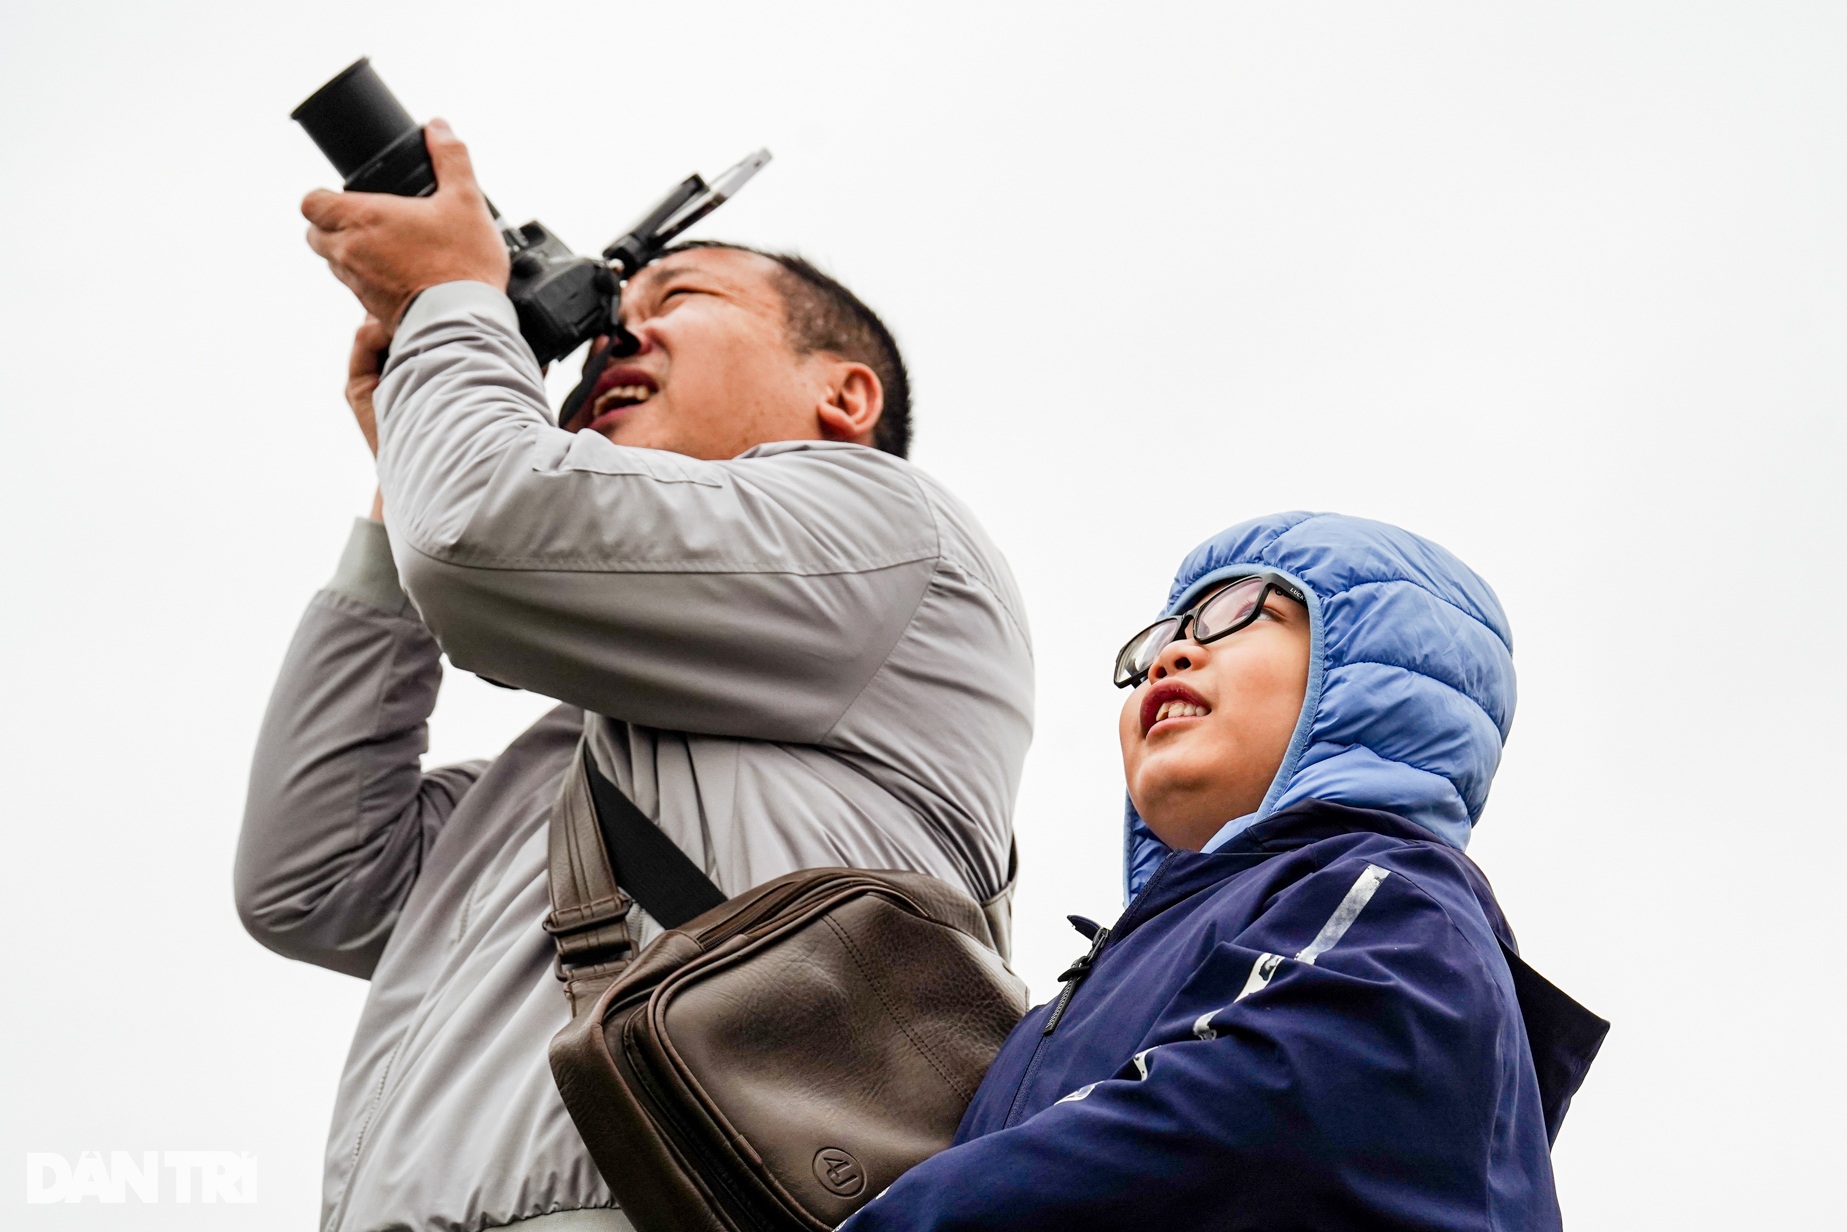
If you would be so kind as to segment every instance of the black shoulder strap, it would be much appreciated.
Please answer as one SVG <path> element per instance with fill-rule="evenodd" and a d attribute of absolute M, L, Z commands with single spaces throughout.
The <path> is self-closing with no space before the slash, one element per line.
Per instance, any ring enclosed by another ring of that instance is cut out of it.
<path fill-rule="evenodd" d="M 587 747 L 582 750 L 592 803 L 615 882 L 664 928 L 674 929 L 726 901 L 727 896 L 713 883 L 679 846 L 599 771 Z"/>

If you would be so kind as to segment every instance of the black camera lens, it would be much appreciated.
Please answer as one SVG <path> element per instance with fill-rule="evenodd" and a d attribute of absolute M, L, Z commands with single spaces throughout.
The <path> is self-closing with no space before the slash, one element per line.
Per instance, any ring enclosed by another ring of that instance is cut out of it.
<path fill-rule="evenodd" d="M 291 113 L 342 176 L 348 191 L 384 192 L 407 196 L 423 196 L 434 192 L 437 183 L 420 128 L 372 68 L 364 56 L 325 84 Z"/>

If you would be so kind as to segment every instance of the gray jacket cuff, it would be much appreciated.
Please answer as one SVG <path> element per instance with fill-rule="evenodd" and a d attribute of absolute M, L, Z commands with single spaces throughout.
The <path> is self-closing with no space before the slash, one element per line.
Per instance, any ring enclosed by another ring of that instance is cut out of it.
<path fill-rule="evenodd" d="M 477 312 L 503 325 L 509 333 L 519 334 L 518 318 L 511 302 L 501 290 L 483 282 L 462 280 L 435 285 L 425 289 L 417 295 L 405 312 L 394 334 L 394 350 L 397 339 L 408 338 L 437 319 L 471 312 Z"/>
<path fill-rule="evenodd" d="M 384 524 L 368 518 L 357 518 L 334 576 L 327 589 L 395 616 L 417 618 L 417 613 L 400 585 Z"/>

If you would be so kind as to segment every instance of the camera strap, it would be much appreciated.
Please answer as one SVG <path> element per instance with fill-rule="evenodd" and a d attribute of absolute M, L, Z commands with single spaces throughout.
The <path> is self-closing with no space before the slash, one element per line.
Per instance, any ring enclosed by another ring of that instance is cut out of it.
<path fill-rule="evenodd" d="M 567 428 L 575 419 L 592 392 L 616 349 L 613 341 L 588 360 L 580 381 L 568 396 L 560 409 L 557 422 L 560 428 Z"/>

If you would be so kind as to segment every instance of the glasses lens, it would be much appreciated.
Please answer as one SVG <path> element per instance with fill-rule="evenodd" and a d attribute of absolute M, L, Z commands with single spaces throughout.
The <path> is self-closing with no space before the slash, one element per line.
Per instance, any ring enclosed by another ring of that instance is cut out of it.
<path fill-rule="evenodd" d="M 1199 608 L 1195 623 L 1195 637 L 1200 640 L 1208 640 L 1236 630 L 1251 622 L 1254 618 L 1266 584 L 1263 579 L 1254 577 L 1238 580 L 1215 593 Z"/>
<path fill-rule="evenodd" d="M 1146 673 L 1160 653 L 1170 642 L 1180 622 L 1178 617 L 1170 617 L 1154 623 L 1139 633 L 1126 644 L 1119 653 L 1116 666 L 1115 679 L 1118 686 L 1133 683 Z"/>

